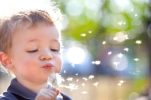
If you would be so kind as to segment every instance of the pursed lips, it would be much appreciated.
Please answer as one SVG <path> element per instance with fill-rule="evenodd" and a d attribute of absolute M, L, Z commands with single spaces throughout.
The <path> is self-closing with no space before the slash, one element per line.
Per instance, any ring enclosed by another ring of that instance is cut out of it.
<path fill-rule="evenodd" d="M 42 67 L 42 68 L 49 69 L 56 67 L 52 64 L 50 63 L 48 63 L 43 66 Z"/>

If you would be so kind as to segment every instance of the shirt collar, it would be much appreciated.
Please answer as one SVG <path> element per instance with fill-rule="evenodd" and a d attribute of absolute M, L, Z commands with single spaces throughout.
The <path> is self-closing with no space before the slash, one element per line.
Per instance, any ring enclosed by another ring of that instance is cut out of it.
<path fill-rule="evenodd" d="M 27 99 L 34 99 L 36 97 L 36 93 L 28 89 L 18 82 L 16 78 L 12 80 L 10 86 L 9 85 L 8 91 L 9 91 L 15 94 L 23 97 Z"/>

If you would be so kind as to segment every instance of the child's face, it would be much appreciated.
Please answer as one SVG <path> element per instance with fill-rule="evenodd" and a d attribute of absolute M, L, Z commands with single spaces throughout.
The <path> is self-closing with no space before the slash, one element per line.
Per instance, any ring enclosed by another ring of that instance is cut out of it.
<path fill-rule="evenodd" d="M 42 82 L 40 83 L 46 82 L 47 79 L 49 74 L 53 72 L 57 73 L 60 72 L 61 68 L 61 60 L 59 50 L 60 50 L 59 33 L 56 27 L 52 25 L 47 25 L 41 24 L 36 27 L 28 29 L 24 29 L 16 33 L 14 33 L 12 44 L 11 53 L 10 51 L 11 62 L 13 66 L 12 70 L 18 79 L 26 81 L 35 82 L 37 83 Z"/>

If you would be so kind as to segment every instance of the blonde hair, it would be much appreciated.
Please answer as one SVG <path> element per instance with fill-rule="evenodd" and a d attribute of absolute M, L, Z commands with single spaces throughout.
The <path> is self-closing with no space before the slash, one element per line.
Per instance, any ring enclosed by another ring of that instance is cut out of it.
<path fill-rule="evenodd" d="M 36 27 L 35 26 L 42 23 L 50 25 L 56 25 L 55 23 L 59 20 L 59 16 L 61 15 L 59 10 L 55 9 L 54 10 L 53 8 L 54 12 L 50 14 L 48 12 L 41 10 L 29 11 L 19 12 L 18 14 L 14 15 L 11 17 L 6 19 L 0 20 L 0 51 L 2 51 L 6 53 L 8 53 L 11 48 L 12 44 L 12 39 L 13 33 L 17 32 L 16 31 L 26 28 Z M 58 14 L 57 18 L 55 20 L 54 15 L 54 14 Z"/>

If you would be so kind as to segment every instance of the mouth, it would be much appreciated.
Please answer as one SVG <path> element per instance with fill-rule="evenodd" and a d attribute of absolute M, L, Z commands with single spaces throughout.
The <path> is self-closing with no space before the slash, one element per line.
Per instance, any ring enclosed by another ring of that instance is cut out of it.
<path fill-rule="evenodd" d="M 55 67 L 53 64 L 49 63 L 47 64 L 46 64 L 43 66 L 41 67 L 45 69 L 50 69 Z"/>

